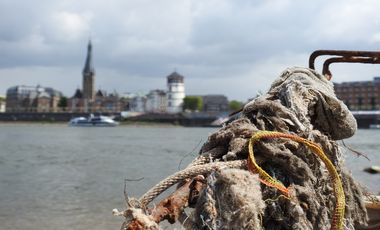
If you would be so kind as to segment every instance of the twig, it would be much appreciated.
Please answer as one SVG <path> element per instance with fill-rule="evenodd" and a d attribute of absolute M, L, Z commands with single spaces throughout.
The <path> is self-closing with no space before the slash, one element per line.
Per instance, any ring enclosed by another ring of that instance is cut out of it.
<path fill-rule="evenodd" d="M 127 209 L 128 208 L 130 203 L 130 201 L 127 191 L 127 182 L 134 181 L 140 181 L 144 179 L 144 177 L 140 177 L 142 178 L 133 179 L 129 179 L 125 178 L 124 181 L 124 196 L 126 204 Z"/>
<path fill-rule="evenodd" d="M 180 170 L 181 165 L 183 161 L 186 157 L 190 155 L 199 147 L 202 142 L 202 139 L 200 139 L 199 143 L 189 152 L 184 155 L 181 159 L 178 165 L 178 170 Z"/>
<path fill-rule="evenodd" d="M 356 150 L 355 150 L 349 146 L 345 144 L 345 143 L 342 139 L 342 143 L 344 147 L 345 147 L 352 152 L 356 154 L 358 155 L 356 156 L 360 156 L 365 157 L 369 162 L 370 160 L 367 155 Z"/>

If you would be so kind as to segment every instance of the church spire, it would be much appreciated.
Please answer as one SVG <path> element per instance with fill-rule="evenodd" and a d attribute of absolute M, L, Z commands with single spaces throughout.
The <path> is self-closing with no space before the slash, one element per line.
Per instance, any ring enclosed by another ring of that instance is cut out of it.
<path fill-rule="evenodd" d="M 95 95 L 95 86 L 94 88 L 95 80 L 95 73 L 92 61 L 92 46 L 91 41 L 90 39 L 88 44 L 87 51 L 87 55 L 84 68 L 82 73 L 83 77 L 83 98 L 89 100 L 93 100 Z"/>
<path fill-rule="evenodd" d="M 94 69 L 92 61 L 92 47 L 91 40 L 89 40 L 87 48 L 87 55 L 84 68 L 83 70 L 83 74 L 91 74 L 89 73 L 93 74 L 95 72 Z"/>

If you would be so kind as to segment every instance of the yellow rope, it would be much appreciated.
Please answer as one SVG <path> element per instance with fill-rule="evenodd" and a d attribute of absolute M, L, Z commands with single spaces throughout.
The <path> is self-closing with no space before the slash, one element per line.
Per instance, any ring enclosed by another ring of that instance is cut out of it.
<path fill-rule="evenodd" d="M 250 138 L 249 145 L 249 149 L 248 166 L 249 170 L 255 173 L 258 173 L 260 177 L 260 181 L 268 186 L 276 188 L 282 192 L 285 196 L 290 197 L 289 188 L 286 188 L 282 183 L 278 181 L 273 178 L 262 169 L 255 161 L 253 147 L 255 143 L 261 139 L 286 138 L 306 145 L 322 160 L 331 176 L 334 190 L 334 194 L 336 198 L 336 203 L 333 217 L 331 225 L 331 229 L 338 230 L 343 229 L 343 225 L 345 209 L 345 196 L 341 180 L 338 173 L 335 168 L 335 167 L 323 151 L 320 146 L 313 142 L 300 137 L 296 135 L 270 131 L 258 131 Z"/>

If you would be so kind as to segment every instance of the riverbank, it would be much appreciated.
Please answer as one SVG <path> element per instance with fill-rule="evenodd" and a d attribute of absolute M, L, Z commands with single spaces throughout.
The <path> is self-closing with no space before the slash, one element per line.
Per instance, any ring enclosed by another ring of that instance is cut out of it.
<path fill-rule="evenodd" d="M 138 116 L 128 117 L 125 118 L 120 116 L 120 114 L 108 113 L 102 113 L 102 115 L 114 117 L 115 119 L 123 124 L 153 124 L 176 125 L 192 127 L 206 127 L 213 126 L 213 122 L 219 118 L 215 115 L 205 114 L 189 114 L 185 113 L 171 114 L 143 114 Z M 73 118 L 78 117 L 86 117 L 90 116 L 90 113 L 64 113 L 0 113 L 0 122 L 45 122 L 49 123 L 62 122 L 67 122 Z"/>
<path fill-rule="evenodd" d="M 172 128 L 179 127 L 183 127 L 182 125 L 173 123 L 166 123 L 150 121 L 151 122 L 143 121 L 132 121 L 127 120 L 123 121 L 119 121 L 119 127 L 169 127 L 167 128 L 174 127 Z M 21 125 L 50 125 L 55 126 L 53 125 L 64 126 L 68 126 L 68 122 L 64 121 L 0 121 L 0 125 L 14 126 Z"/>
<path fill-rule="evenodd" d="M 146 125 L 177 125 L 187 127 L 207 127 L 220 126 L 217 121 L 221 116 L 214 114 L 190 113 L 166 114 L 142 114 L 137 116 L 122 118 L 119 113 L 102 113 L 102 115 L 115 117 L 113 118 L 125 125 L 129 124 Z M 54 123 L 66 123 L 71 119 L 75 117 L 88 117 L 91 113 L 71 113 L 65 112 L 67 113 L 0 113 L 0 122 L 31 122 Z M 377 124 L 378 117 L 363 115 L 359 113 L 354 113 L 354 116 L 360 129 L 367 129 L 371 127 L 372 124 Z M 227 112 L 223 116 L 227 116 Z"/>

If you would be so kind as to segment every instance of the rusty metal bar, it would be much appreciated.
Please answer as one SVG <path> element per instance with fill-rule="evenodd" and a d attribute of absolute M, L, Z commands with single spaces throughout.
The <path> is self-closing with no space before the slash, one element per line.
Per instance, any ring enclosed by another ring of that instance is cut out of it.
<path fill-rule="evenodd" d="M 332 75 L 329 69 L 329 65 L 333 63 L 343 62 L 352 63 L 378 64 L 380 64 L 380 52 L 364 51 L 357 51 L 337 50 L 318 50 L 313 52 L 310 56 L 309 61 L 309 68 L 315 69 L 315 61 L 317 57 L 322 56 L 328 55 L 333 56 L 338 56 L 336 57 L 330 58 L 325 61 L 323 65 L 323 69 L 322 73 L 330 80 Z"/>
<path fill-rule="evenodd" d="M 323 67 L 322 74 L 326 76 L 329 80 L 332 78 L 332 75 L 329 69 L 330 64 L 335 63 L 344 63 L 342 62 L 349 63 L 353 63 L 372 64 L 380 64 L 380 59 L 376 58 L 368 57 L 336 57 L 332 58 L 326 59 L 323 65 Z"/>

